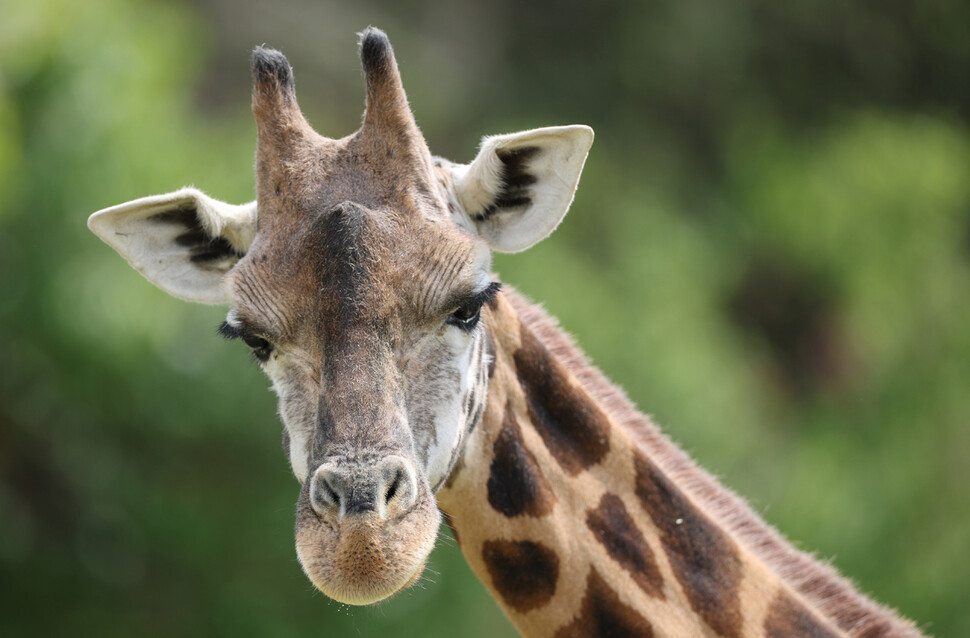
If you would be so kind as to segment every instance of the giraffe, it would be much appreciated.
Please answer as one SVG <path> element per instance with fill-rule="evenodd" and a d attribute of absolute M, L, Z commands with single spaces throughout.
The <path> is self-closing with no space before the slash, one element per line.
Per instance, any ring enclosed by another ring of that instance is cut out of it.
<path fill-rule="evenodd" d="M 795 549 L 740 499 L 697 466 L 593 367 L 550 317 L 491 274 L 491 252 L 520 252 L 551 234 L 568 210 L 594 136 L 586 126 L 551 127 L 486 138 L 473 162 L 463 166 L 431 155 L 410 111 L 392 48 L 384 32 L 370 27 L 359 36 L 367 104 L 359 131 L 337 140 L 313 131 L 297 106 L 292 69 L 281 52 L 258 47 L 253 54 L 253 111 L 257 126 L 256 200 L 240 207 L 220 202 L 191 187 L 114 206 L 91 215 L 88 226 L 150 281 L 180 299 L 229 306 L 220 334 L 243 341 L 272 381 L 283 423 L 283 447 L 300 486 L 296 512 L 296 551 L 304 572 L 318 589 L 338 601 L 361 606 L 383 600 L 416 582 L 434 545 L 442 511 L 471 567 L 522 635 L 555 638 L 610 636 L 861 637 L 922 635 L 914 625 L 859 593 L 832 568 Z"/>

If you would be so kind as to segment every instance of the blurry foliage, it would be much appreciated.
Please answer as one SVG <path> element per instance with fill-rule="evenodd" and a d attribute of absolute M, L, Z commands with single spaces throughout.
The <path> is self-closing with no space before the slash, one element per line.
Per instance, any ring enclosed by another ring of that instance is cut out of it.
<path fill-rule="evenodd" d="M 242 350 L 213 337 L 221 310 L 181 304 L 148 285 L 83 227 L 87 214 L 104 206 L 193 183 L 226 201 L 249 201 L 255 135 L 248 111 L 247 50 L 266 41 L 291 55 L 304 108 L 322 132 L 339 137 L 353 129 L 363 103 L 352 34 L 370 22 L 387 29 L 396 45 L 413 104 L 434 150 L 459 161 L 471 158 L 478 135 L 549 124 L 589 122 L 598 134 L 572 213 L 554 237 L 525 254 L 495 259 L 503 278 L 545 303 L 600 366 L 691 452 L 799 544 L 830 558 L 863 588 L 940 635 L 970 634 L 965 606 L 970 577 L 964 558 L 970 537 L 970 139 L 968 6 L 962 2 L 788 2 L 524 3 L 427 0 L 417 8 L 394 3 L 267 3 L 43 0 L 0 4 L 0 337 L 5 345 L 0 390 L 0 634 L 20 635 L 495 636 L 514 634 L 445 537 L 422 586 L 371 609 L 347 609 L 316 594 L 299 569 L 291 543 L 296 486 L 281 452 L 273 398 Z"/>

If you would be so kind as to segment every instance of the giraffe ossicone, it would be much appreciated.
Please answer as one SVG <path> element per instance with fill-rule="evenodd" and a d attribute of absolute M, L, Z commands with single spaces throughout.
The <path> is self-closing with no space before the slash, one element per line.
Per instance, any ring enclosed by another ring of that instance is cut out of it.
<path fill-rule="evenodd" d="M 519 630 L 527 636 L 916 636 L 915 626 L 860 594 L 832 569 L 795 550 L 736 497 L 695 465 L 590 365 L 551 319 L 491 276 L 491 251 L 522 251 L 552 233 L 570 206 L 594 134 L 585 126 L 551 127 L 485 138 L 475 159 L 465 166 L 432 156 L 411 112 L 392 49 L 384 33 L 370 27 L 361 34 L 360 53 L 367 89 L 362 127 L 350 136 L 332 140 L 315 133 L 298 108 L 293 71 L 281 52 L 259 48 L 253 53 L 253 111 L 257 126 L 256 201 L 240 206 L 227 205 L 191 188 L 124 203 L 91 215 L 88 226 L 149 280 L 178 298 L 230 307 L 220 332 L 249 346 L 278 393 L 287 456 L 299 484 L 295 546 L 301 565 L 314 586 L 340 602 L 369 605 L 415 583 L 429 557 L 444 510 L 467 560 Z"/>

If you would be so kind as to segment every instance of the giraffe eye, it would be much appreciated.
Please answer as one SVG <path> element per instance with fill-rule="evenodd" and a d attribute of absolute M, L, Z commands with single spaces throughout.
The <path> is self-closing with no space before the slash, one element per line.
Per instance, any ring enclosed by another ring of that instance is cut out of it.
<path fill-rule="evenodd" d="M 262 362 L 267 361 L 272 351 L 273 347 L 267 340 L 257 336 L 246 334 L 240 336 L 245 344 L 251 348 L 256 359 Z"/>
<path fill-rule="evenodd" d="M 474 305 L 467 305 L 459 308 L 452 313 L 448 318 L 447 323 L 466 331 L 472 330 L 477 324 L 480 318 L 482 304 L 476 304 Z"/>
<path fill-rule="evenodd" d="M 272 344 L 267 340 L 251 333 L 245 327 L 224 322 L 218 328 L 218 333 L 226 339 L 241 339 L 252 351 L 254 358 L 260 362 L 266 362 L 273 350 Z"/>
<path fill-rule="evenodd" d="M 501 287 L 500 282 L 490 282 L 486 288 L 475 294 L 449 316 L 447 320 L 448 324 L 459 328 L 465 331 L 470 331 L 474 329 L 479 322 L 482 306 L 493 301 Z"/>

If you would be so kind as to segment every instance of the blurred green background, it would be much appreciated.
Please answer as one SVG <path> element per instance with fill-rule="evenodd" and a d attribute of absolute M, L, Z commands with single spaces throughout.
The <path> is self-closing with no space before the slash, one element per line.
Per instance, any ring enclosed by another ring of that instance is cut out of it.
<path fill-rule="evenodd" d="M 222 310 L 180 303 L 151 286 L 84 228 L 87 215 L 100 208 L 191 183 L 228 202 L 250 201 L 255 133 L 249 110 L 249 50 L 261 42 L 284 50 L 295 68 L 301 105 L 316 129 L 337 138 L 356 129 L 364 99 L 354 34 L 369 23 L 385 28 L 394 43 L 415 113 L 435 153 L 469 161 L 481 135 L 554 124 L 589 123 L 598 134 L 572 212 L 554 236 L 526 254 L 496 258 L 497 271 L 560 318 L 594 360 L 678 441 L 801 547 L 819 552 L 866 590 L 940 636 L 970 635 L 970 494 L 970 3 L 886 0 L 876 2 L 667 0 L 648 2 L 519 2 L 515 0 L 333 1 L 0 0 L 0 505 L 0 633 L 4 636 L 512 636 L 513 630 L 445 538 L 422 585 L 374 608 L 348 609 L 317 594 L 299 570 L 293 547 L 293 507 L 298 489 L 281 450 L 274 398 L 243 348 L 214 336 Z"/>

